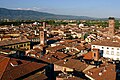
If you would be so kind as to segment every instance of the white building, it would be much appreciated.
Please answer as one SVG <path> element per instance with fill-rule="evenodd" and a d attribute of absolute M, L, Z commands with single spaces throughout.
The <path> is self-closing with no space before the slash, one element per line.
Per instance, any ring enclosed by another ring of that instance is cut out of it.
<path fill-rule="evenodd" d="M 84 27 L 84 24 L 80 23 L 82 24 L 79 24 L 79 28 Z"/>
<path fill-rule="evenodd" d="M 96 41 L 92 43 L 91 48 L 91 49 L 96 48 L 100 50 L 100 55 L 106 58 L 109 58 L 115 60 L 120 60 L 120 43 L 118 42 L 111 41 L 107 40 L 103 41 Z"/>

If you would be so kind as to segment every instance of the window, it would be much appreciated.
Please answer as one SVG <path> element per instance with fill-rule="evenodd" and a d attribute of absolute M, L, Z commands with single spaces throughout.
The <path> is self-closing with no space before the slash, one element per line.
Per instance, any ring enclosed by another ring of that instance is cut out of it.
<path fill-rule="evenodd" d="M 111 49 L 114 50 L 114 48 Z"/>
<path fill-rule="evenodd" d="M 101 48 L 104 49 L 104 47 Z"/>
<path fill-rule="evenodd" d="M 20 46 L 21 47 L 23 47 L 22 43 Z"/>
<path fill-rule="evenodd" d="M 31 45 L 29 44 L 31 43 L 27 43 L 27 46 Z"/>
<path fill-rule="evenodd" d="M 26 46 L 26 44 L 23 45 Z"/>
<path fill-rule="evenodd" d="M 114 55 L 114 51 L 111 51 L 111 55 Z"/>
<path fill-rule="evenodd" d="M 119 52 L 117 52 L 117 56 L 119 56 Z"/>
<path fill-rule="evenodd" d="M 94 57 L 96 57 L 96 53 L 94 53 Z"/>
<path fill-rule="evenodd" d="M 119 58 L 116 59 L 119 60 Z"/>
<path fill-rule="evenodd" d="M 109 49 L 108 46 L 107 49 Z"/>
<path fill-rule="evenodd" d="M 92 47 L 95 48 L 95 46 Z"/>
<path fill-rule="evenodd" d="M 109 51 L 106 51 L 106 54 L 109 54 Z"/>
<path fill-rule="evenodd" d="M 119 48 L 116 49 L 119 50 Z"/>

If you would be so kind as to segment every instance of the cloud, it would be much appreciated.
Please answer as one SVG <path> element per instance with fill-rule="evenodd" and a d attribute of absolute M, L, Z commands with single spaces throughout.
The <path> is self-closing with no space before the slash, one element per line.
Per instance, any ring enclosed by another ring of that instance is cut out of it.
<path fill-rule="evenodd" d="M 16 10 L 34 10 L 31 8 L 16 8 Z"/>
<path fill-rule="evenodd" d="M 35 7 L 31 7 L 33 8 L 14 8 L 17 10 L 29 10 L 38 11 L 42 11 L 40 10 L 44 11 L 43 10 L 42 8 Z"/>
<path fill-rule="evenodd" d="M 41 7 L 33 7 L 31 8 L 14 8 L 17 10 L 29 10 L 40 11 L 47 12 L 51 11 L 49 12 L 56 11 L 56 9 L 50 8 L 45 7 L 47 8 L 43 7 L 39 8 Z"/>

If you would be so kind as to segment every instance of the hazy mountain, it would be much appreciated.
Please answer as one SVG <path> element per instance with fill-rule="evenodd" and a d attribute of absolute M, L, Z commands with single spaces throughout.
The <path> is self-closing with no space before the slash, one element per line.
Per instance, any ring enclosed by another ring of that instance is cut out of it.
<path fill-rule="evenodd" d="M 32 19 L 36 20 L 41 19 L 86 19 L 84 20 L 88 19 L 86 20 L 91 19 L 95 19 L 97 18 L 93 18 L 85 16 L 78 16 L 64 15 L 59 15 L 48 13 L 35 11 L 29 10 L 13 10 L 4 8 L 0 8 L 0 19 L 6 19 L 4 18 L 11 19 L 15 19 L 28 20 Z"/>

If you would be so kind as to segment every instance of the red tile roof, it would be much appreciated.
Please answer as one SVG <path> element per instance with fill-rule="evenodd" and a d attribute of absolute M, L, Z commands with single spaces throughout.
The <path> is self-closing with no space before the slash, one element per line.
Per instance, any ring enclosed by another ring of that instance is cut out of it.
<path fill-rule="evenodd" d="M 35 74 L 31 76 L 24 79 L 22 80 L 47 80 L 47 76 L 46 76 L 43 74 Z"/>
<path fill-rule="evenodd" d="M 65 46 L 60 45 L 58 46 L 53 47 L 49 47 L 45 50 L 49 50 L 53 52 L 54 52 L 58 50 L 66 48 Z"/>
<path fill-rule="evenodd" d="M 62 52 L 52 52 L 47 54 L 46 54 L 41 57 L 40 59 L 44 61 L 49 63 L 53 63 L 59 60 L 66 58 L 68 55 Z"/>
<path fill-rule="evenodd" d="M 77 48 L 79 50 L 85 50 L 85 47 L 81 46 L 82 45 L 78 45 L 74 47 Z"/>
<path fill-rule="evenodd" d="M 1 60 L 0 65 L 0 79 L 3 80 L 13 80 L 19 78 L 28 74 L 34 71 L 42 68 L 46 66 L 46 64 L 39 63 L 26 61 L 12 58 L 2 57 L 0 55 L 0 62 Z"/>
<path fill-rule="evenodd" d="M 63 80 L 84 80 L 84 79 L 77 77 L 69 77 L 66 79 Z"/>
<path fill-rule="evenodd" d="M 1 56 L 0 57 L 0 79 L 1 79 L 6 68 L 8 64 L 8 62 L 10 58 L 5 57 Z"/>
<path fill-rule="evenodd" d="M 21 39 L 23 40 L 17 39 L 13 40 L 8 40 L 0 41 L 0 46 L 10 45 L 13 44 L 20 43 L 29 42 L 31 40 L 25 39 Z"/>
<path fill-rule="evenodd" d="M 93 68 L 89 70 L 85 71 L 85 75 L 86 74 L 96 80 L 116 80 L 116 72 L 115 68 L 116 68 L 114 64 L 104 64 L 102 65 L 98 68 Z"/>
<path fill-rule="evenodd" d="M 92 54 L 92 52 L 88 52 L 88 53 L 82 55 L 84 59 L 90 60 L 93 59 Z"/>
<path fill-rule="evenodd" d="M 107 46 L 116 47 L 120 47 L 120 43 L 118 42 L 113 41 L 109 40 L 103 40 L 99 41 L 96 41 L 92 42 L 92 45 L 96 45 Z"/>
<path fill-rule="evenodd" d="M 53 64 L 57 65 L 70 68 L 73 69 L 75 69 L 77 71 L 83 71 L 86 67 L 87 69 L 88 65 L 82 62 L 79 61 L 81 60 L 71 59 L 67 59 L 67 61 L 61 60 L 58 61 Z"/>
<path fill-rule="evenodd" d="M 51 53 L 47 54 L 46 54 L 39 59 L 42 60 L 48 63 L 53 63 L 59 60 L 58 58 Z"/>
<path fill-rule="evenodd" d="M 68 55 L 62 52 L 57 52 L 52 54 L 55 55 L 57 58 L 62 59 L 63 59 L 68 56 Z"/>

